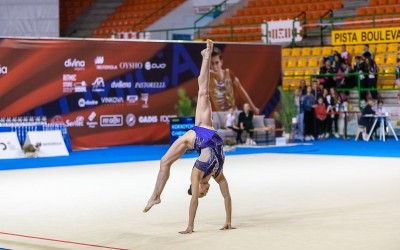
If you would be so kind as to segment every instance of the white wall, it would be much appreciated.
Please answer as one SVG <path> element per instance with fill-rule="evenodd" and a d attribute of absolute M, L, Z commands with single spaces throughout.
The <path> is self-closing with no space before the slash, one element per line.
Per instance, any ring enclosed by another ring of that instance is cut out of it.
<path fill-rule="evenodd" d="M 0 36 L 38 37 L 59 37 L 59 0 L 0 0 Z"/>

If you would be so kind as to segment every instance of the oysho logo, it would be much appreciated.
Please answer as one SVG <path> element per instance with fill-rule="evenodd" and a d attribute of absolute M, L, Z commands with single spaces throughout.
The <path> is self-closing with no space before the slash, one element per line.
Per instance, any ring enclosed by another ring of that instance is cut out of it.
<path fill-rule="evenodd" d="M 127 126 L 132 127 L 134 126 L 136 122 L 136 118 L 134 114 L 130 113 L 128 114 L 127 115 L 125 120 L 127 125 Z"/>
<path fill-rule="evenodd" d="M 98 105 L 98 101 L 94 100 L 85 100 L 84 98 L 80 98 L 78 101 L 78 106 L 83 108 L 84 107 L 89 106 L 93 106 Z"/>
<path fill-rule="evenodd" d="M 93 83 L 92 84 L 92 91 L 95 92 L 103 92 L 104 90 L 105 85 L 104 80 L 104 78 L 102 77 L 97 77 Z"/>
<path fill-rule="evenodd" d="M 157 69 L 164 69 L 166 68 L 166 64 L 164 63 L 156 64 L 158 63 L 152 63 L 148 61 L 145 64 L 145 68 L 146 70 Z"/>
<path fill-rule="evenodd" d="M 138 120 L 140 124 L 141 123 L 157 123 L 158 121 L 158 117 L 156 116 L 139 116 Z"/>
<path fill-rule="evenodd" d="M 105 63 L 104 62 L 104 56 L 97 56 L 94 61 L 94 63 L 97 65 Z"/>
<path fill-rule="evenodd" d="M 102 97 L 101 99 L 102 103 L 108 104 L 113 103 L 111 104 L 122 103 L 124 102 L 124 98 L 122 97 Z"/>
<path fill-rule="evenodd" d="M 64 62 L 64 66 L 68 68 L 74 68 L 74 70 L 79 71 L 84 70 L 85 68 L 85 61 L 83 60 L 73 59 L 69 58 Z"/>
<path fill-rule="evenodd" d="M 142 69 L 143 67 L 143 63 L 141 62 L 120 62 L 119 64 L 119 68 L 122 69 Z"/>
<path fill-rule="evenodd" d="M 123 116 L 121 115 L 101 115 L 100 118 L 100 126 L 103 127 L 121 126 L 123 125 Z"/>
<path fill-rule="evenodd" d="M 83 127 L 84 125 L 84 117 L 82 116 L 78 116 L 74 119 L 76 120 L 71 120 L 67 119 L 66 122 L 67 127 Z"/>
<path fill-rule="evenodd" d="M 6 66 L 1 66 L 0 64 L 0 74 L 4 74 L 4 75 L 8 73 L 8 67 Z"/>

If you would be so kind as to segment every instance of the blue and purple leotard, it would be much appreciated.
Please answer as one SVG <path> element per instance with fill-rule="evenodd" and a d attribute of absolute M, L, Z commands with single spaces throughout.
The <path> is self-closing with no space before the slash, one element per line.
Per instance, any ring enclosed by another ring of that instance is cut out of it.
<path fill-rule="evenodd" d="M 191 129 L 196 133 L 194 148 L 199 154 L 199 158 L 196 161 L 194 167 L 204 172 L 203 179 L 212 173 L 215 179 L 219 174 L 223 168 L 225 157 L 223 150 L 223 141 L 216 131 L 202 127 L 196 126 Z"/>

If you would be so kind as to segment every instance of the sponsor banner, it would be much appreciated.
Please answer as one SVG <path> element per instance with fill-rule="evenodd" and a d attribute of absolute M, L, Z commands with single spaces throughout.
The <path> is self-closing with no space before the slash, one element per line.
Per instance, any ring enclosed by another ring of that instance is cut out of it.
<path fill-rule="evenodd" d="M 139 96 L 137 95 L 127 95 L 127 104 L 133 105 L 137 105 L 138 104 Z"/>
<path fill-rule="evenodd" d="M 103 127 L 116 127 L 123 126 L 123 121 L 124 123 L 123 116 L 124 115 L 101 115 L 100 118 L 100 126 Z"/>
<path fill-rule="evenodd" d="M 14 39 L 6 38 L 0 40 L 0 51 L 4 54 L 19 55 L 15 57 L 2 57 L 0 64 L 1 69 L 0 82 L 0 116 L 45 116 L 49 119 L 57 117 L 57 123 L 62 123 L 66 125 L 73 150 L 132 144 L 160 144 L 169 142 L 169 119 L 173 117 L 194 115 L 198 91 L 198 79 L 202 60 L 201 51 L 205 48 L 205 43 L 193 42 L 132 41 L 45 39 Z M 275 107 L 276 88 L 281 79 L 281 46 L 258 44 L 215 44 L 221 51 L 223 56 L 222 66 L 230 80 L 218 80 L 214 75 L 210 84 L 210 93 L 213 111 L 224 111 L 230 106 L 240 110 L 245 102 L 251 101 L 260 112 L 268 115 Z M 26 84 L 26 69 L 30 69 L 29 84 Z M 31 67 L 39 61 L 42 67 Z"/>
<path fill-rule="evenodd" d="M 136 82 L 135 84 L 135 88 L 142 88 L 146 89 L 151 88 L 162 89 L 166 88 L 166 82 Z"/>
<path fill-rule="evenodd" d="M 75 117 L 75 119 L 66 119 L 65 123 L 67 127 L 84 127 L 84 124 L 85 120 L 84 116 L 78 115 L 80 116 Z"/>
<path fill-rule="evenodd" d="M 97 77 L 93 83 L 92 84 L 92 92 L 104 92 L 105 90 L 105 85 L 104 78 L 102 77 Z"/>
<path fill-rule="evenodd" d="M 92 129 L 97 127 L 98 123 L 98 121 L 96 119 L 97 115 L 96 112 L 92 111 L 88 117 L 88 121 L 86 123 L 87 127 L 92 128 Z"/>
<path fill-rule="evenodd" d="M 340 45 L 344 44 L 348 45 L 363 44 L 390 43 L 400 43 L 400 27 L 388 27 L 386 28 L 371 28 L 365 29 L 343 30 L 333 30 L 331 37 L 332 41 L 332 45 Z"/>
<path fill-rule="evenodd" d="M 87 100 L 83 98 L 80 98 L 78 101 L 78 106 L 82 108 L 90 106 L 95 106 L 99 104 L 100 103 L 96 100 Z"/>
<path fill-rule="evenodd" d="M 130 113 L 128 114 L 127 115 L 125 119 L 126 123 L 126 125 L 129 127 L 133 127 L 136 123 L 136 118 L 134 114 Z"/>
<path fill-rule="evenodd" d="M 111 88 L 119 88 L 123 89 L 126 88 L 130 88 L 132 87 L 132 83 L 130 82 L 125 82 L 121 80 L 119 81 L 113 81 L 111 84 Z"/>
<path fill-rule="evenodd" d="M 64 156 L 68 156 L 69 154 L 62 135 L 60 130 L 56 130 L 52 131 L 42 131 L 28 132 L 24 145 L 28 145 L 30 144 L 39 146 L 38 157 L 45 157 Z"/>
<path fill-rule="evenodd" d="M 104 104 L 113 104 L 124 103 L 125 101 L 123 97 L 101 97 L 101 102 Z"/>
<path fill-rule="evenodd" d="M 143 67 L 143 63 L 141 62 L 129 61 L 125 61 L 127 62 L 120 62 L 119 64 L 119 68 L 122 69 L 131 69 L 129 70 L 142 69 Z"/>
<path fill-rule="evenodd" d="M 22 158 L 24 157 L 23 150 L 22 152 L 21 146 L 18 139 L 17 134 L 16 132 L 0 132 L 0 159 L 5 159 Z"/>
<path fill-rule="evenodd" d="M 74 58 L 69 58 L 65 60 L 64 64 L 65 68 L 72 68 L 76 71 L 81 71 L 85 70 L 85 66 L 86 64 L 85 60 L 81 60 Z"/>
<path fill-rule="evenodd" d="M 261 24 L 262 38 L 264 43 L 272 44 L 289 43 L 293 41 L 293 34 L 296 34 L 295 39 L 296 43 L 302 40 L 300 33 L 302 29 L 300 22 L 289 19 L 290 20 L 272 21 Z"/>
<path fill-rule="evenodd" d="M 109 64 L 105 64 L 105 57 L 103 56 L 97 56 L 94 61 L 95 66 L 96 64 L 96 69 L 99 70 L 117 70 L 118 68 L 118 66 L 117 65 Z"/>
<path fill-rule="evenodd" d="M 166 63 L 156 63 L 147 61 L 146 63 L 145 61 L 144 67 L 146 70 L 159 69 L 164 69 L 168 66 L 167 65 Z"/>
<path fill-rule="evenodd" d="M 8 71 L 8 67 L 6 66 L 4 66 L 0 65 L 0 75 L 6 75 Z"/>

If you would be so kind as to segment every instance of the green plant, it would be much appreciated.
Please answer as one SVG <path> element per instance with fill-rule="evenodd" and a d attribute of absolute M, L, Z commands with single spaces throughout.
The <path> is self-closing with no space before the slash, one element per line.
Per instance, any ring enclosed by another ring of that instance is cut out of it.
<path fill-rule="evenodd" d="M 292 123 L 292 118 L 297 117 L 297 109 L 295 104 L 294 93 L 295 92 L 289 91 L 284 91 L 280 85 L 278 88 L 280 95 L 280 102 L 277 110 L 274 114 L 274 118 L 282 125 L 285 131 L 285 132 L 289 133 L 291 131 Z"/>
<path fill-rule="evenodd" d="M 35 145 L 29 144 L 24 146 L 23 149 L 23 151 L 25 154 L 30 153 L 34 153 L 38 151 L 39 151 L 41 145 L 42 144 L 38 143 Z"/>
<path fill-rule="evenodd" d="M 186 90 L 182 88 L 178 88 L 177 92 L 178 96 L 178 102 L 175 107 L 179 116 L 194 116 L 195 114 L 195 109 L 193 103 L 193 101 L 187 96 L 186 95 Z"/>
<path fill-rule="evenodd" d="M 224 146 L 235 146 L 236 144 L 236 143 L 233 139 L 229 138 L 225 137 L 227 138 L 224 138 L 223 143 Z"/>

